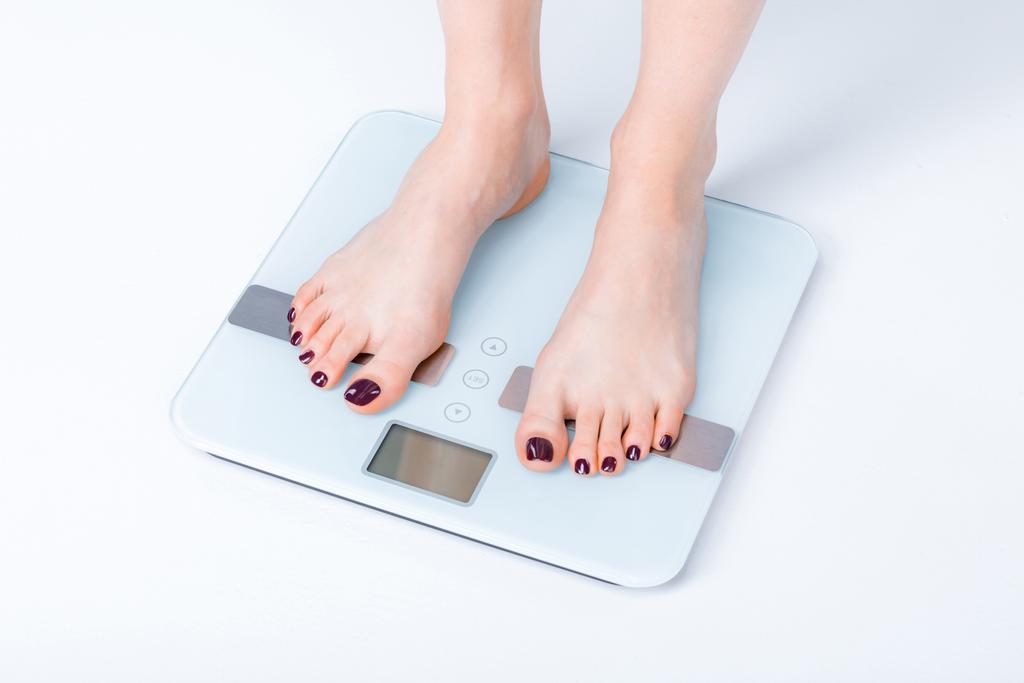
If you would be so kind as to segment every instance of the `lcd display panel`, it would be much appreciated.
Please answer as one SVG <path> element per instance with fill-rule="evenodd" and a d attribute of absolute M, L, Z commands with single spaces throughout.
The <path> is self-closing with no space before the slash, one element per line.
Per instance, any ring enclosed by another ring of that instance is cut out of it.
<path fill-rule="evenodd" d="M 461 444 L 415 430 L 400 424 L 392 424 L 367 467 L 368 472 L 423 490 L 464 503 L 471 500 L 493 456 L 489 453 Z"/>

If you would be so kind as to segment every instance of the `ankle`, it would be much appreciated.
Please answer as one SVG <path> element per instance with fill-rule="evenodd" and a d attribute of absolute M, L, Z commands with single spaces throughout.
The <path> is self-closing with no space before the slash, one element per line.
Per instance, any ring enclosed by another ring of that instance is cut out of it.
<path fill-rule="evenodd" d="M 612 172 L 621 171 L 630 175 L 638 175 L 676 185 L 699 186 L 701 191 L 714 165 L 717 152 L 716 115 L 690 117 L 630 107 L 614 129 L 611 140 Z"/>
<path fill-rule="evenodd" d="M 550 135 L 546 106 L 539 88 L 528 82 L 516 82 L 463 94 L 454 94 L 450 92 L 446 97 L 444 125 L 452 130 L 465 130 L 517 136 L 542 133 L 546 136 Z"/>
<path fill-rule="evenodd" d="M 692 236 L 699 232 L 702 221 L 705 182 L 714 164 L 716 149 L 714 119 L 692 122 L 679 122 L 666 117 L 651 116 L 649 111 L 628 111 L 616 127 L 611 142 L 611 168 L 603 214 L 609 219 L 599 222 L 609 224 L 613 230 L 630 225 L 644 225 L 644 233 L 678 232 L 681 228 Z M 664 239 L 665 235 L 659 234 L 657 239 Z"/>

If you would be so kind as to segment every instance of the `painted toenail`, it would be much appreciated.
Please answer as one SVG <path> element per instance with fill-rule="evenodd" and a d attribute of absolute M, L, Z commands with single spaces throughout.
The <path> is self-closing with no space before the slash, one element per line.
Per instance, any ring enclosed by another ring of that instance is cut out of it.
<path fill-rule="evenodd" d="M 300 362 L 304 364 L 309 364 L 314 357 L 314 353 L 312 350 L 308 350 L 304 352 L 299 356 Z"/>
<path fill-rule="evenodd" d="M 590 472 L 590 467 L 589 462 L 584 459 L 578 459 L 575 464 L 574 468 L 576 473 L 582 475 L 588 475 Z"/>
<path fill-rule="evenodd" d="M 659 442 L 659 446 L 662 450 L 666 450 L 670 448 L 673 441 L 671 436 L 666 434 L 661 438 Z"/>
<path fill-rule="evenodd" d="M 603 459 L 601 467 L 602 471 L 608 473 L 614 472 L 616 470 L 617 464 L 616 458 L 609 456 Z"/>
<path fill-rule="evenodd" d="M 531 437 L 526 444 L 526 456 L 528 461 L 538 460 L 545 462 L 551 462 L 553 459 L 553 447 L 550 441 L 541 437 Z"/>
<path fill-rule="evenodd" d="M 294 307 L 289 309 L 287 315 L 287 319 L 289 323 L 294 322 L 296 318 L 296 311 Z"/>
<path fill-rule="evenodd" d="M 369 379 L 364 378 L 356 381 L 351 384 L 345 392 L 344 396 L 346 400 L 358 406 L 365 406 L 379 396 L 381 392 L 380 386 L 376 383 Z"/>
<path fill-rule="evenodd" d="M 322 371 L 316 371 L 311 377 L 311 382 L 318 387 L 324 387 L 328 380 L 328 376 Z"/>
<path fill-rule="evenodd" d="M 640 449 L 637 445 L 632 445 L 627 449 L 626 457 L 630 460 L 636 461 L 640 459 Z"/>
<path fill-rule="evenodd" d="M 302 331 L 295 331 L 292 335 L 290 339 L 290 343 L 294 346 L 298 346 L 301 342 L 302 338 Z"/>

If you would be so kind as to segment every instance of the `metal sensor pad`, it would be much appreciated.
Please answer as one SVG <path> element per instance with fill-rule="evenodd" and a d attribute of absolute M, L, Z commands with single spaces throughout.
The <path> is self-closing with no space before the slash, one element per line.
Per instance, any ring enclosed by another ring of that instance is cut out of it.
<path fill-rule="evenodd" d="M 685 415 L 676 441 L 668 451 L 651 451 L 652 453 L 712 471 L 720 470 L 735 437 L 734 430 L 726 426 L 689 415 Z M 526 366 L 517 366 L 498 400 L 500 407 L 522 413 L 526 404 L 533 368 Z M 571 429 L 574 422 L 569 419 L 568 424 Z"/>
<path fill-rule="evenodd" d="M 249 285 L 229 315 L 228 320 L 233 325 L 286 341 L 290 339 L 291 327 L 287 320 L 287 314 L 290 307 L 293 295 L 259 285 Z M 437 385 L 455 352 L 455 348 L 446 342 L 432 354 L 422 361 L 412 375 L 412 381 L 431 386 Z M 351 361 L 356 364 L 364 365 L 374 356 L 362 352 Z"/>

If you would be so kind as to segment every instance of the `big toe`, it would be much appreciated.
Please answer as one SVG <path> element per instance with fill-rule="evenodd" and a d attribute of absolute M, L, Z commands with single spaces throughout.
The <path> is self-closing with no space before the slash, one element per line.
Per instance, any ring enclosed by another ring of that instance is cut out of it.
<path fill-rule="evenodd" d="M 517 453 L 521 463 L 529 469 L 537 471 L 549 471 L 555 469 L 563 462 L 568 446 L 568 435 L 565 425 L 561 401 L 556 397 L 535 396 L 532 389 L 518 427 L 515 439 Z"/>
<path fill-rule="evenodd" d="M 379 412 L 393 405 L 405 393 L 414 371 L 424 355 L 411 350 L 385 347 L 368 362 L 364 367 L 354 374 L 344 393 L 344 397 L 351 409 L 357 412 L 368 414 Z"/>

